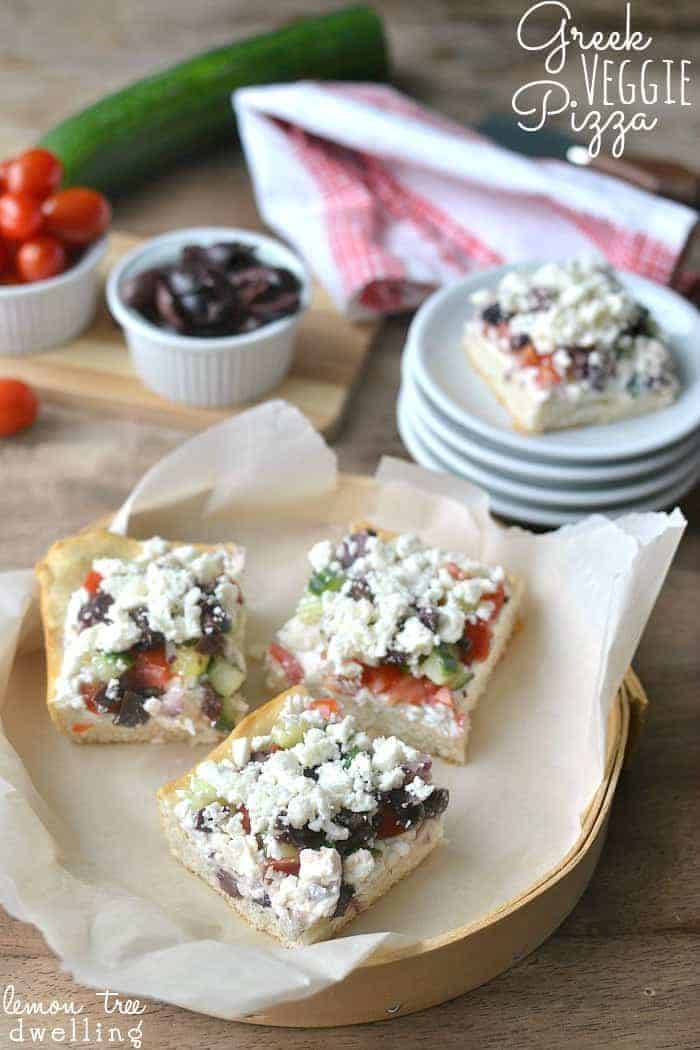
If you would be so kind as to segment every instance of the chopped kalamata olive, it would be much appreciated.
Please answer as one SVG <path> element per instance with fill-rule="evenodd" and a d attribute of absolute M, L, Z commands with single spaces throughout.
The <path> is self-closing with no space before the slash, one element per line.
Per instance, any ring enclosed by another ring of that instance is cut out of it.
<path fill-rule="evenodd" d="M 155 303 L 157 310 L 163 323 L 177 331 L 184 331 L 186 324 L 178 308 L 178 303 L 166 280 L 161 277 L 157 282 L 156 286 Z"/>
<path fill-rule="evenodd" d="M 263 325 L 296 312 L 300 306 L 300 281 L 290 270 L 265 264 L 258 259 L 255 246 L 232 242 L 223 242 L 211 246 L 187 245 L 182 249 L 178 262 L 138 274 L 124 285 L 124 300 L 155 323 L 164 325 L 184 334 L 199 337 L 217 337 L 251 332 Z"/>
<path fill-rule="evenodd" d="M 439 610 L 433 606 L 426 606 L 417 610 L 417 617 L 421 623 L 433 633 L 437 632 L 439 625 Z"/>
<path fill-rule="evenodd" d="M 512 336 L 510 340 L 510 348 L 517 351 L 525 348 L 530 343 L 530 339 L 528 335 L 524 333 L 520 333 Z"/>
<path fill-rule="evenodd" d="M 501 309 L 500 305 L 497 302 L 490 305 L 483 310 L 481 316 L 483 321 L 489 325 L 496 326 L 507 320 Z"/>
<path fill-rule="evenodd" d="M 240 897 L 241 895 L 236 882 L 231 874 L 222 869 L 218 869 L 216 873 L 216 877 L 220 887 L 228 895 L 234 898 Z"/>
<path fill-rule="evenodd" d="M 296 828 L 284 822 L 282 819 L 278 818 L 275 827 L 274 835 L 279 841 L 288 843 L 303 848 L 318 849 L 323 845 L 325 838 L 324 833 L 320 831 L 313 831 L 307 826 L 300 828 Z"/>
<path fill-rule="evenodd" d="M 88 601 L 83 604 L 78 613 L 78 621 L 81 630 L 95 625 L 99 623 L 109 622 L 107 614 L 109 608 L 112 604 L 114 599 L 108 593 L 101 591 L 97 591 Z"/>
<path fill-rule="evenodd" d="M 371 601 L 373 598 L 373 593 L 367 580 L 364 578 L 353 580 L 349 592 L 349 596 L 355 600 L 366 599 Z"/>
<path fill-rule="evenodd" d="M 434 817 L 444 812 L 449 804 L 449 790 L 442 788 L 434 788 L 432 793 L 423 801 L 423 805 L 426 818 L 430 817 Z"/>
<path fill-rule="evenodd" d="M 341 917 L 345 914 L 350 903 L 355 893 L 355 889 L 353 885 L 343 880 L 340 887 L 338 901 L 332 918 Z"/>
<path fill-rule="evenodd" d="M 160 631 L 153 631 L 150 627 L 148 619 L 148 615 L 146 607 L 139 607 L 131 611 L 130 615 L 141 631 L 141 636 L 139 640 L 132 648 L 138 651 L 159 648 L 165 645 L 165 637 Z"/>
<path fill-rule="evenodd" d="M 348 829 L 349 833 L 348 838 L 334 840 L 333 845 L 341 856 L 346 856 L 364 846 L 374 838 L 379 822 L 378 813 L 370 814 L 363 812 L 356 812 L 346 809 L 342 809 L 334 818 L 334 822 Z"/>
<path fill-rule="evenodd" d="M 127 279 L 121 284 L 120 293 L 125 304 L 138 311 L 150 313 L 155 309 L 155 302 L 156 286 L 161 272 L 156 268 L 152 268 L 143 271 Z"/>
<path fill-rule="evenodd" d="M 424 819 L 425 813 L 423 804 L 407 793 L 404 788 L 398 788 L 383 794 L 383 804 L 392 811 L 397 823 L 405 829 L 414 827 Z"/>
<path fill-rule="evenodd" d="M 366 551 L 368 538 L 376 536 L 376 531 L 369 529 L 354 532 L 345 540 L 340 545 L 336 553 L 336 557 L 342 567 L 347 568 L 353 564 L 356 560 L 364 555 Z"/>
<path fill-rule="evenodd" d="M 221 698 L 210 684 L 206 683 L 201 686 L 202 692 L 202 697 L 200 705 L 203 713 L 213 724 L 220 718 L 222 707 L 222 702 Z"/>
<path fill-rule="evenodd" d="M 132 727 L 148 722 L 150 716 L 143 706 L 144 700 L 143 696 L 131 690 L 127 689 L 124 693 L 121 702 L 120 708 L 113 720 L 114 724 L 123 726 Z"/>

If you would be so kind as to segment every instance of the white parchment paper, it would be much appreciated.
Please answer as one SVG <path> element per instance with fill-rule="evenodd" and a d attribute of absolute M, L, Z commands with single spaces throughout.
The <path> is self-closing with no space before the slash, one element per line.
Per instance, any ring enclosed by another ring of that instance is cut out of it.
<path fill-rule="evenodd" d="M 117 516 L 114 527 L 141 538 L 154 533 L 189 540 L 236 539 L 249 551 L 244 584 L 251 615 L 249 643 L 263 643 L 290 612 L 307 575 L 305 552 L 310 544 L 360 517 L 391 528 L 419 531 L 427 540 L 503 563 L 527 579 L 523 623 L 477 711 L 466 768 L 435 762 L 435 780 L 452 789 L 444 845 L 336 941 L 288 952 L 249 928 L 214 894 L 170 857 L 159 831 L 154 790 L 201 758 L 203 749 L 186 745 L 78 747 L 55 731 L 46 714 L 32 575 L 24 571 L 0 575 L 0 900 L 12 914 L 36 924 L 77 980 L 86 984 L 165 1000 L 229 1019 L 310 995 L 346 975 L 382 944 L 410 943 L 480 919 L 527 890 L 560 862 L 579 837 L 581 816 L 604 775 L 606 722 L 611 702 L 634 652 L 685 526 L 681 513 L 630 515 L 613 522 L 599 516 L 543 536 L 502 527 L 490 520 L 486 497 L 468 483 L 397 461 L 383 461 L 374 482 L 339 480 L 333 454 L 297 410 L 277 400 L 257 407 L 189 440 L 147 474 Z M 254 706 L 267 699 L 259 670 L 253 666 L 247 693 Z"/>

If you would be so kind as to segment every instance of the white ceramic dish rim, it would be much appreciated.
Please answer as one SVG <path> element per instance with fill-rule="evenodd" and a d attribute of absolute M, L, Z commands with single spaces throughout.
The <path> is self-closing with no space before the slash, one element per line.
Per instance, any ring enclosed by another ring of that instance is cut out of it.
<path fill-rule="evenodd" d="M 609 462 L 554 459 L 543 460 L 537 459 L 519 449 L 500 448 L 493 443 L 444 415 L 408 369 L 402 369 L 402 384 L 418 404 L 422 416 L 429 419 L 434 428 L 455 451 L 461 452 L 469 448 L 469 454 L 480 454 L 489 465 L 523 476 L 553 481 L 596 482 L 613 481 L 645 476 L 659 467 L 675 462 L 694 447 L 700 450 L 700 428 L 681 440 L 659 450 L 639 457 L 614 459 Z"/>
<path fill-rule="evenodd" d="M 167 346 L 195 351 L 202 350 L 218 351 L 231 349 L 254 350 L 257 343 L 298 323 L 310 305 L 311 287 L 309 272 L 300 257 L 282 242 L 255 231 L 234 227 L 207 227 L 183 228 L 148 239 L 127 253 L 110 272 L 106 286 L 107 301 L 111 312 L 119 323 Z M 223 240 L 236 240 L 268 250 L 263 258 L 272 263 L 273 258 L 294 271 L 302 283 L 300 308 L 294 313 L 262 326 L 252 332 L 215 338 L 186 336 L 175 333 L 147 321 L 136 311 L 126 305 L 121 298 L 119 287 L 124 278 L 167 258 L 168 246 L 173 248 L 173 262 L 178 248 L 188 243 L 214 243 Z M 150 254 L 159 257 L 139 268 L 140 263 Z M 166 249 L 162 255 L 157 249 Z"/>
<path fill-rule="evenodd" d="M 504 478 L 482 467 L 468 457 L 457 454 L 440 440 L 422 417 L 418 417 L 419 426 L 414 419 L 413 430 L 420 441 L 452 471 L 462 475 L 473 483 L 502 498 L 521 500 L 529 504 L 542 504 L 550 506 L 578 508 L 592 513 L 602 511 L 608 506 L 618 506 L 652 497 L 700 474 L 700 461 L 694 451 L 683 458 L 672 471 L 664 471 L 664 476 L 657 475 L 646 481 L 610 486 L 606 488 L 570 489 L 532 485 Z M 403 392 L 401 408 L 405 413 L 407 409 L 407 398 Z"/>
<path fill-rule="evenodd" d="M 573 510 L 569 511 L 502 498 L 489 494 L 489 502 L 492 512 L 502 517 L 526 524 L 547 527 L 559 527 L 576 522 L 597 512 Z M 398 425 L 402 440 L 415 460 L 430 469 L 447 474 L 451 473 L 448 467 L 425 447 L 401 412 L 397 412 Z M 668 492 L 662 505 L 656 500 L 600 512 L 608 516 L 618 516 L 626 513 L 658 510 L 660 506 L 670 507 L 678 502 L 694 485 L 685 483 Z"/>
<path fill-rule="evenodd" d="M 592 428 L 573 428 L 569 431 L 551 432 L 546 435 L 521 435 L 516 431 L 499 427 L 480 419 L 452 400 L 433 376 L 426 362 L 422 342 L 426 331 L 445 304 L 455 297 L 467 298 L 472 290 L 495 283 L 505 274 L 513 270 L 532 269 L 543 264 L 540 259 L 477 272 L 453 283 L 435 293 L 424 302 L 413 319 L 405 346 L 405 367 L 416 376 L 419 383 L 447 415 L 457 423 L 480 434 L 498 446 L 519 449 L 538 458 L 554 458 L 593 462 L 606 458 L 603 449 L 579 448 L 559 435 Z M 672 418 L 675 409 L 676 420 L 663 430 L 653 427 L 653 434 L 637 442 L 632 451 L 623 451 L 620 458 L 638 457 L 678 441 L 700 426 L 700 384 L 697 389 L 692 409 L 679 412 L 678 401 L 662 411 Z M 618 268 L 616 273 L 637 292 L 666 295 L 686 310 L 693 310 L 692 305 L 670 289 Z M 617 421 L 598 428 L 610 432 L 611 445 L 615 440 L 615 428 L 630 421 Z M 695 311 L 698 326 L 700 326 L 700 313 Z M 459 354 L 461 349 L 456 344 L 454 351 Z"/>
<path fill-rule="evenodd" d="M 88 247 L 80 260 L 60 274 L 44 280 L 35 282 L 0 286 L 0 303 L 16 298 L 38 295 L 47 290 L 58 288 L 62 285 L 67 285 L 78 279 L 99 263 L 107 250 L 108 240 L 108 235 L 104 235 Z"/>

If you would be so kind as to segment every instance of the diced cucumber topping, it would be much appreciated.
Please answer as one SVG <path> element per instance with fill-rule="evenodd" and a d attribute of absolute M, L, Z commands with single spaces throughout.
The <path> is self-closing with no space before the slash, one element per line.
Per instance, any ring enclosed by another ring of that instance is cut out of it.
<path fill-rule="evenodd" d="M 326 591 L 339 591 L 345 579 L 344 575 L 340 573 L 335 573 L 328 569 L 324 569 L 313 574 L 308 583 L 308 590 L 313 594 L 319 596 Z"/>
<path fill-rule="evenodd" d="M 118 678 L 133 665 L 133 658 L 127 654 L 104 652 L 98 652 L 92 654 L 90 662 L 91 668 L 95 675 L 100 681 L 107 682 L 114 678 Z"/>
<path fill-rule="evenodd" d="M 222 707 L 216 727 L 225 731 L 230 732 L 234 727 L 241 713 L 241 709 L 238 703 L 234 699 L 233 695 L 229 695 L 222 698 Z"/>
<path fill-rule="evenodd" d="M 461 664 L 455 648 L 445 643 L 440 643 L 431 654 L 421 665 L 421 672 L 437 685 L 444 685 L 449 683 L 452 677 L 460 673 Z"/>
<path fill-rule="evenodd" d="M 216 656 L 211 659 L 208 669 L 208 677 L 211 684 L 218 694 L 223 697 L 229 697 L 239 689 L 244 679 L 244 673 L 220 656 Z"/>
<path fill-rule="evenodd" d="M 323 607 L 320 597 L 307 593 L 302 596 L 297 609 L 297 614 L 302 623 L 306 625 L 311 625 L 320 621 Z"/>
<path fill-rule="evenodd" d="M 194 806 L 201 808 L 213 802 L 217 799 L 217 791 L 213 786 L 197 777 L 193 775 L 187 787 L 186 792 Z"/>
<path fill-rule="evenodd" d="M 194 680 L 199 678 L 206 671 L 210 656 L 197 652 L 197 650 L 188 646 L 177 647 L 175 659 L 172 665 L 172 670 L 174 674 L 178 675 L 184 680 Z"/>
<path fill-rule="evenodd" d="M 459 669 L 451 676 L 446 684 L 448 685 L 451 690 L 456 690 L 460 689 L 470 681 L 474 677 L 473 673 L 466 666 L 461 665 Z"/>
<path fill-rule="evenodd" d="M 272 728 L 271 733 L 272 740 L 278 747 L 286 749 L 291 748 L 303 740 L 304 731 L 301 723 L 291 724 L 292 725 L 277 724 Z"/>

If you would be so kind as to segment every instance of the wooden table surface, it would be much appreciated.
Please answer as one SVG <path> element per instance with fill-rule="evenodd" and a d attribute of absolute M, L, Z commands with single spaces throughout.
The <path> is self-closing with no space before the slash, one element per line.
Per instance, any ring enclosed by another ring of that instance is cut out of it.
<path fill-rule="evenodd" d="M 640 646 L 635 664 L 652 700 L 647 729 L 633 764 L 623 776 L 615 799 L 608 842 L 593 881 L 571 916 L 539 950 L 492 983 L 442 1007 L 382 1024 L 322 1032 L 263 1029 L 219 1021 L 154 1002 L 144 1016 L 144 1049 L 149 1050 L 268 1046 L 300 1050 L 333 1039 L 339 1048 L 417 1046 L 434 1041 L 441 1047 L 633 1048 L 700 1047 L 700 855 L 698 850 L 700 729 L 698 716 L 700 553 L 700 503 L 697 490 L 683 505 L 690 526 Z M 277 0 L 273 14 L 249 0 L 113 0 L 109 2 L 6 0 L 0 10 L 0 141 L 28 142 L 45 126 L 106 90 L 205 47 L 269 27 L 289 17 L 340 5 Z M 46 407 L 34 429 L 0 447 L 0 568 L 28 565 L 54 540 L 117 506 L 143 471 L 183 437 L 173 430 Z M 513 89 L 538 75 L 539 61 L 516 46 L 514 26 L 527 5 L 516 0 L 379 1 L 376 5 L 386 17 L 399 81 L 407 90 L 466 123 L 494 110 L 508 110 Z M 122 228 L 147 234 L 190 223 L 226 222 L 259 226 L 241 159 L 233 148 L 194 167 L 184 168 L 120 203 L 115 217 Z M 335 446 L 343 470 L 372 471 L 382 453 L 405 455 L 395 427 L 394 409 L 405 320 L 385 325 Z M 36 930 L 0 914 L 0 988 L 12 982 L 24 999 L 72 999 L 97 1020 L 94 995 L 70 981 Z M 633 13 L 634 24 L 654 36 L 653 55 L 668 59 L 697 58 L 700 31 L 694 6 L 677 0 L 637 0 Z M 696 164 L 700 114 L 696 91 L 694 108 L 664 107 L 657 131 L 637 141 L 638 149 Z M 574 11 L 578 25 L 609 30 L 623 25 L 624 3 L 610 0 L 581 0 Z M 10 1048 L 10 1021 L 0 1010 L 0 1046 Z"/>

